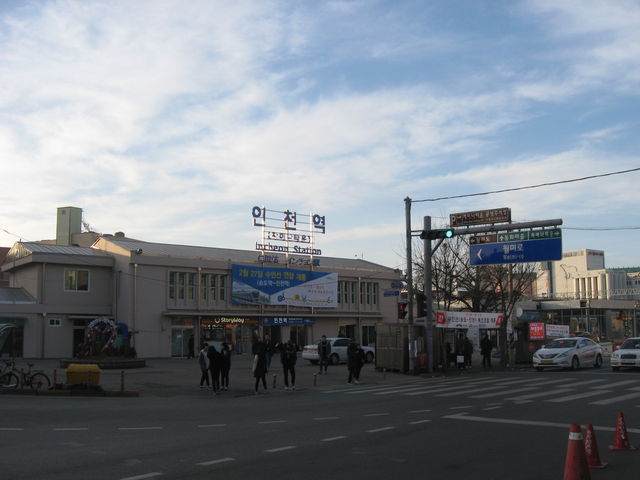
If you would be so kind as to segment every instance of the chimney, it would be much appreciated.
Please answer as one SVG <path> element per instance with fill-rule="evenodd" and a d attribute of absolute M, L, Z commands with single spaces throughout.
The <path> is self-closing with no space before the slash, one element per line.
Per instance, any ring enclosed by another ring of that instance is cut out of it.
<path fill-rule="evenodd" d="M 70 245 L 71 243 L 72 235 L 81 233 L 82 213 L 82 209 L 75 207 L 59 207 L 57 210 L 57 219 L 56 242 L 57 245 Z"/>

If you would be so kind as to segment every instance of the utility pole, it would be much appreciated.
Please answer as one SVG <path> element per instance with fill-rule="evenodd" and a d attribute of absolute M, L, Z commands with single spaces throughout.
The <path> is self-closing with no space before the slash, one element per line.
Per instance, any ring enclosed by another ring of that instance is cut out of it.
<path fill-rule="evenodd" d="M 413 293 L 412 260 L 412 241 L 411 218 L 411 205 L 412 201 L 410 197 L 406 197 L 405 201 L 406 239 L 406 254 L 407 262 L 406 277 L 408 301 L 407 307 L 408 311 L 408 339 L 409 349 L 413 344 L 414 338 Z M 415 367 L 415 358 L 409 353 L 409 370 L 414 373 Z"/>

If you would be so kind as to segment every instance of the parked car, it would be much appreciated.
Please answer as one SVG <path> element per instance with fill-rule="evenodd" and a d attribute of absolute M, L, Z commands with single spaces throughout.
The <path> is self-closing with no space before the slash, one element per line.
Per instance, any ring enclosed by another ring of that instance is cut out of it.
<path fill-rule="evenodd" d="M 339 337 L 328 338 L 327 339 L 331 345 L 331 353 L 329 359 L 329 363 L 333 365 L 340 363 L 346 363 L 347 359 L 347 347 L 353 340 L 349 338 Z M 302 358 L 307 360 L 316 365 L 319 361 L 318 350 L 318 343 L 321 341 L 319 340 L 312 344 L 306 345 L 303 347 Z M 374 348 L 367 346 L 361 346 L 361 347 L 365 353 L 365 361 L 368 363 L 372 363 L 375 358 L 375 352 Z"/>
<path fill-rule="evenodd" d="M 616 371 L 623 367 L 640 367 L 640 337 L 630 337 L 625 340 L 612 354 L 610 362 L 612 370 Z"/>
<path fill-rule="evenodd" d="M 583 337 L 569 337 L 556 339 L 548 343 L 534 353 L 533 358 L 533 365 L 539 372 L 549 367 L 578 369 L 582 366 L 592 366 L 599 369 L 603 364 L 602 349 L 600 345 L 591 339 Z"/>

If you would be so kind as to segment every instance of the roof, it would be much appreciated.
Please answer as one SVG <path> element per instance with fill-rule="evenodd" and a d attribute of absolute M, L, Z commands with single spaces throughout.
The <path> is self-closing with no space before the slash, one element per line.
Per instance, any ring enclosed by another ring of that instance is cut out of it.
<path fill-rule="evenodd" d="M 0 304 L 35 304 L 36 302 L 34 298 L 22 288 L 0 287 Z"/>
<path fill-rule="evenodd" d="M 7 254 L 5 262 L 2 267 L 3 272 L 16 266 L 33 262 L 56 263 L 79 264 L 102 266 L 110 266 L 114 263 L 112 256 L 105 252 L 94 248 L 73 246 L 59 245 L 31 242 L 17 242 Z"/>
<path fill-rule="evenodd" d="M 241 262 L 254 263 L 260 251 L 232 249 L 211 247 L 180 245 L 148 242 L 126 238 L 121 238 L 109 236 L 102 238 L 132 252 L 140 251 L 144 255 L 191 258 L 230 260 L 234 262 Z M 396 269 L 355 258 L 345 258 L 318 256 L 321 262 L 321 267 L 334 267 L 383 271 L 392 272 Z M 284 265 L 284 254 L 269 251 L 269 255 L 277 256 L 280 260 L 280 264 Z M 306 258 L 308 257 L 291 255 L 297 258 Z"/>

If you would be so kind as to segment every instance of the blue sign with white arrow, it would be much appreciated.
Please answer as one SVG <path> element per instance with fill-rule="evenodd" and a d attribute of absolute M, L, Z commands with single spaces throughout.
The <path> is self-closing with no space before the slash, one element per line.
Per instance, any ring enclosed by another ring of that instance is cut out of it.
<path fill-rule="evenodd" d="M 470 265 L 476 265 L 507 264 L 559 260 L 562 258 L 562 238 L 544 238 L 546 239 L 516 241 L 512 242 L 470 245 Z"/>

